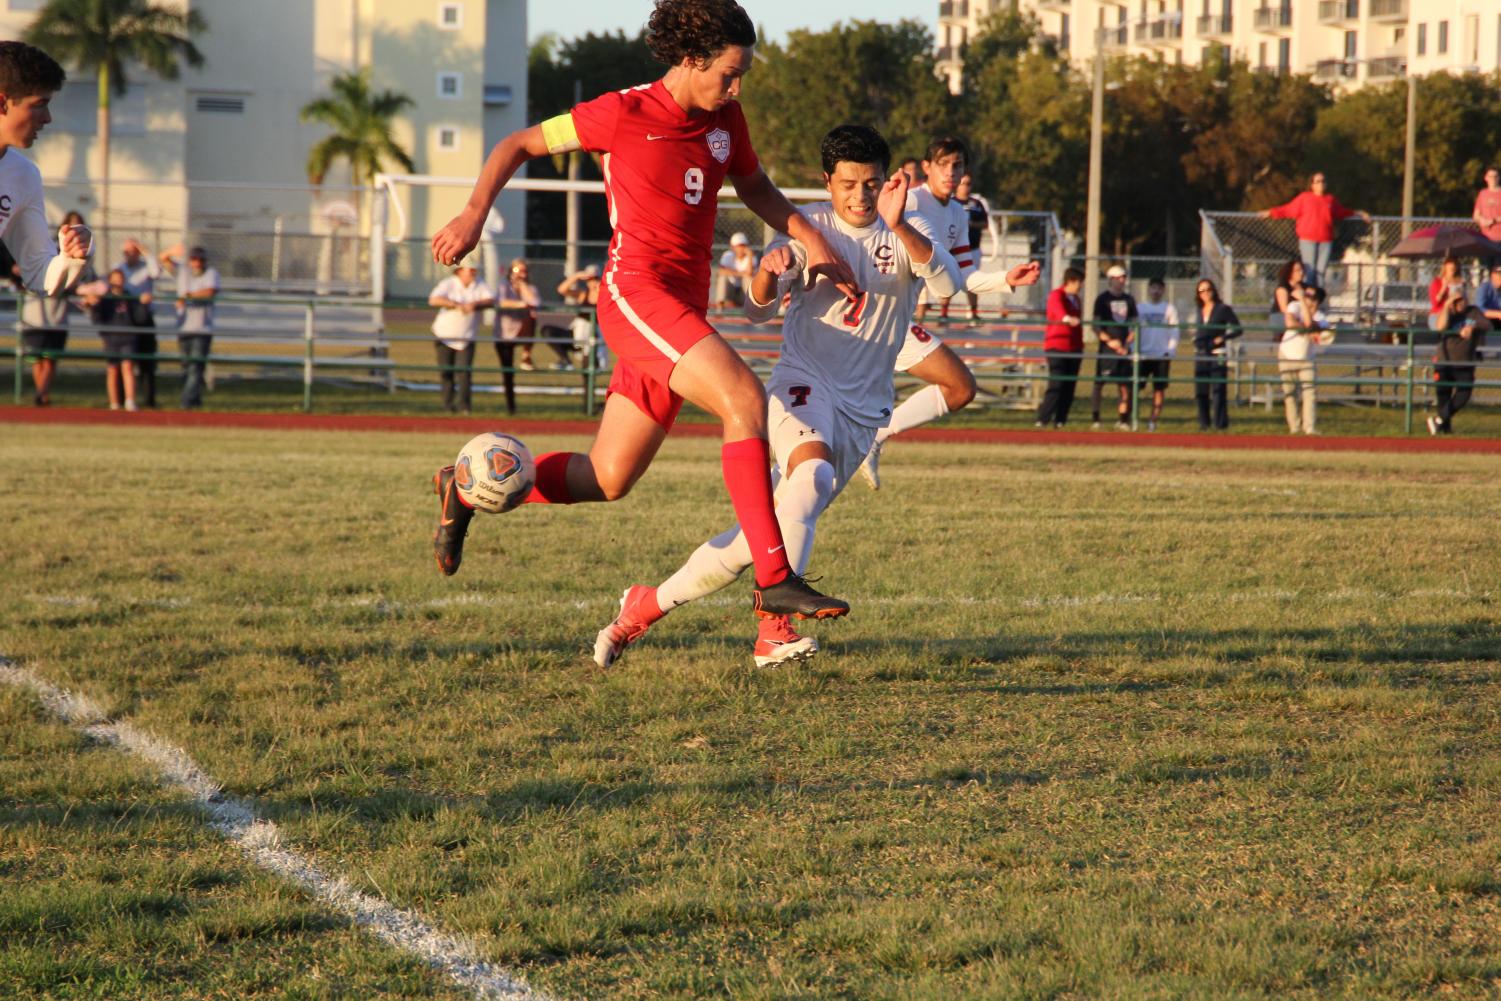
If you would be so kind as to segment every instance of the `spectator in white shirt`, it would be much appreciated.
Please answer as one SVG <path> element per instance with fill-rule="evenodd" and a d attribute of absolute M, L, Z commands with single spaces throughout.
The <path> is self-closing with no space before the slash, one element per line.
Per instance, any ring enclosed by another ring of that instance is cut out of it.
<path fill-rule="evenodd" d="M 160 262 L 164 269 L 176 276 L 178 297 L 176 301 L 180 351 L 183 356 L 184 374 L 181 402 L 183 409 L 195 409 L 201 407 L 207 364 L 214 327 L 214 302 L 220 290 L 220 276 L 216 269 L 207 266 L 205 249 L 196 246 L 187 254 L 187 271 L 180 270 L 182 249 L 179 245 L 160 255 Z"/>
<path fill-rule="evenodd" d="M 1286 328 L 1278 344 L 1278 365 L 1284 397 L 1286 417 L 1290 433 L 1317 434 L 1316 417 L 1316 373 L 1314 359 L 1318 347 L 1333 342 L 1325 313 L 1320 308 L 1324 300 L 1322 288 L 1304 285 L 1296 288 L 1284 314 Z"/>
<path fill-rule="evenodd" d="M 1150 381 L 1152 388 L 1152 408 L 1147 431 L 1157 431 L 1170 378 L 1171 364 L 1180 340 L 1179 316 L 1174 303 L 1164 300 L 1165 284 L 1162 279 L 1154 277 L 1148 281 L 1146 301 L 1138 303 L 1138 314 L 1140 325 L 1140 359 L 1139 376 L 1144 390 Z"/>
<path fill-rule="evenodd" d="M 715 301 L 719 309 L 737 309 L 743 307 L 745 291 L 758 266 L 758 259 L 745 233 L 737 232 L 730 237 L 730 248 L 720 257 L 716 271 L 716 288 Z"/>
<path fill-rule="evenodd" d="M 539 289 L 529 281 L 529 264 L 524 259 L 518 258 L 511 262 L 507 274 L 498 285 L 496 293 L 494 340 L 501 371 L 507 411 L 510 415 L 516 413 L 514 383 L 514 349 L 520 343 L 522 359 L 520 367 L 528 371 L 535 367 L 531 360 L 531 342 L 536 332 L 536 311 L 541 301 Z"/>
<path fill-rule="evenodd" d="M 430 293 L 429 304 L 440 309 L 431 328 L 436 340 L 436 352 L 445 410 L 471 414 L 472 367 L 475 348 L 475 339 L 481 311 L 494 305 L 494 295 L 487 285 L 477 280 L 477 268 L 467 261 L 461 261 L 455 268 L 454 274 L 442 280 Z"/>

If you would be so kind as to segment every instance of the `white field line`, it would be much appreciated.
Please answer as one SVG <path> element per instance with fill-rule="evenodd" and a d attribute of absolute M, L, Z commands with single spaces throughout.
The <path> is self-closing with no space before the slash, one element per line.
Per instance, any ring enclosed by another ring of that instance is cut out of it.
<path fill-rule="evenodd" d="M 401 909 L 352 887 L 343 878 L 328 875 L 309 858 L 283 846 L 277 826 L 257 816 L 249 803 L 224 794 L 221 785 L 206 773 L 181 749 L 162 741 L 127 722 L 113 722 L 87 697 L 66 691 L 0 656 L 0 682 L 33 693 L 49 711 L 92 739 L 116 747 L 155 766 L 164 784 L 188 793 L 206 815 L 209 825 L 235 844 L 251 862 L 312 894 L 315 898 L 395 948 L 415 956 L 467 989 L 475 998 L 517 1001 L 545 1001 L 549 996 L 531 989 L 520 976 L 482 959 L 471 943 L 442 931 L 416 912 Z"/>

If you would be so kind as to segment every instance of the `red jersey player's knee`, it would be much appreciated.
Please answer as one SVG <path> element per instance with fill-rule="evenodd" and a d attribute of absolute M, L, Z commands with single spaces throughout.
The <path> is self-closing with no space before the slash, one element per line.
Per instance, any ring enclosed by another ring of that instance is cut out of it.
<path fill-rule="evenodd" d="M 724 424 L 726 441 L 766 437 L 766 397 L 762 383 L 732 348 L 719 336 L 705 336 L 684 354 L 675 367 L 670 380 L 670 388 L 694 404 L 718 417 Z"/>

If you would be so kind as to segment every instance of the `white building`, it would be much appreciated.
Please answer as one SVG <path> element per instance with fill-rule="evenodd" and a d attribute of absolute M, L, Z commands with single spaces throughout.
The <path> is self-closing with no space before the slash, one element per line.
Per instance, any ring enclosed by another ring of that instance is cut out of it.
<path fill-rule="evenodd" d="M 1039 19 L 1045 32 L 1057 39 L 1061 50 L 1076 62 L 1092 59 L 1098 38 L 1110 51 L 1196 65 L 1209 51 L 1223 47 L 1252 66 L 1274 72 L 1313 73 L 1317 78 L 1349 87 L 1438 71 L 1493 71 L 1501 67 L 1501 0 L 940 0 L 938 54 L 940 71 L 957 92 L 962 71 L 961 50 L 992 11 L 1012 4 Z"/>
<path fill-rule="evenodd" d="M 473 177 L 493 143 L 524 124 L 527 99 L 526 0 L 187 0 L 208 22 L 208 31 L 195 40 L 206 59 L 201 71 L 185 67 L 179 80 L 166 82 L 141 67 L 128 71 L 129 91 L 113 101 L 110 219 L 98 220 L 101 168 L 96 132 L 96 82 L 92 70 L 68 66 L 69 81 L 53 103 L 54 120 L 30 152 L 48 183 L 49 216 L 79 208 L 96 228 L 109 228 L 111 244 L 131 233 L 169 243 L 183 237 L 237 254 L 256 242 L 241 235 L 275 232 L 285 257 L 296 255 L 296 233 L 323 233 L 336 226 L 349 237 L 340 253 L 353 262 L 361 252 L 355 236 L 365 228 L 350 212 L 368 213 L 369 201 L 348 190 L 348 167 L 340 165 L 326 178 L 324 191 L 309 193 L 306 167 L 309 150 L 329 130 L 298 121 L 300 108 L 327 93 L 333 76 L 368 66 L 374 90 L 398 90 L 414 100 L 395 120 L 395 140 L 411 155 L 418 173 Z M 407 231 L 425 237 L 457 213 L 468 192 L 457 187 L 412 191 Z M 0 0 L 0 36 L 18 38 L 43 0 Z M 510 232 L 524 232 L 524 199 L 520 193 L 502 196 Z M 215 241 L 220 230 L 238 238 Z"/>

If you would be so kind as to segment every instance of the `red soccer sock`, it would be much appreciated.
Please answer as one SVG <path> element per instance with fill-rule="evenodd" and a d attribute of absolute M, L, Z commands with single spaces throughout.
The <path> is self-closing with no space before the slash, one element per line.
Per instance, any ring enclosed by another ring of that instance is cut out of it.
<path fill-rule="evenodd" d="M 769 472 L 770 457 L 767 440 L 756 438 L 727 443 L 722 448 L 722 468 L 724 477 L 739 524 L 751 549 L 757 585 L 762 587 L 777 583 L 786 577 L 790 569 L 784 542 L 775 514 Z"/>
<path fill-rule="evenodd" d="M 575 502 L 567 486 L 567 470 L 571 457 L 577 453 L 561 452 L 552 452 L 539 455 L 535 461 L 536 474 L 534 487 L 524 503 L 563 504 L 571 504 Z"/>

